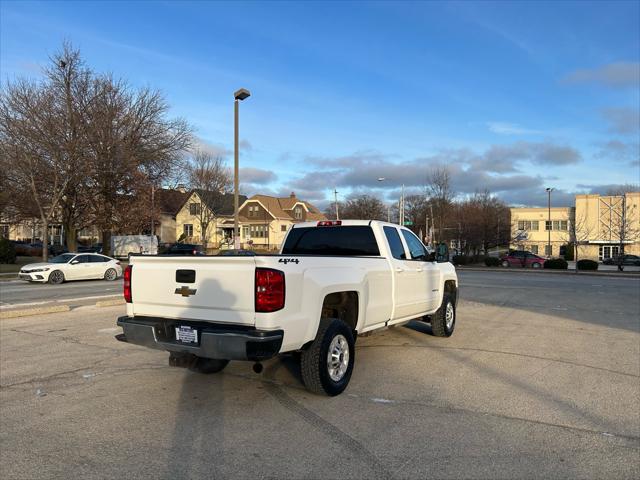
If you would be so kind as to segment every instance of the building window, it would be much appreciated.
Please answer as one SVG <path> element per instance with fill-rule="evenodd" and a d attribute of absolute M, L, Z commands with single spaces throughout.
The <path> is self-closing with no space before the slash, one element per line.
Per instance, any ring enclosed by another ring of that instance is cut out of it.
<path fill-rule="evenodd" d="M 538 253 L 538 245 L 531 245 L 530 249 L 531 253 L 535 254 L 536 256 Z"/>
<path fill-rule="evenodd" d="M 553 230 L 556 230 L 567 231 L 568 227 L 568 223 L 566 220 L 554 221 L 556 220 L 552 221 L 553 225 Z"/>
<path fill-rule="evenodd" d="M 548 231 L 552 229 L 551 226 L 552 228 L 552 222 L 550 221 L 545 221 L 545 231 Z"/>
<path fill-rule="evenodd" d="M 1 225 L 0 226 L 0 237 L 7 239 L 9 238 L 9 225 L 7 224 L 3 224 Z"/>
<path fill-rule="evenodd" d="M 193 225 L 191 224 L 183 224 L 183 233 L 188 237 L 192 237 L 193 235 Z"/>
<path fill-rule="evenodd" d="M 263 225 L 251 225 L 250 228 L 251 238 L 265 238 L 267 235 L 267 226 Z"/>
<path fill-rule="evenodd" d="M 189 207 L 190 215 L 200 215 L 201 213 L 201 204 L 199 203 L 190 203 Z"/>
<path fill-rule="evenodd" d="M 545 255 L 548 256 L 552 256 L 553 252 L 553 247 L 554 246 L 546 244 L 548 245 L 545 245 Z"/>
<path fill-rule="evenodd" d="M 300 207 L 298 207 L 294 209 L 294 217 L 297 219 L 302 219 L 302 208 Z"/>
<path fill-rule="evenodd" d="M 287 225 L 281 225 L 281 232 L 286 232 L 287 230 Z"/>
<path fill-rule="evenodd" d="M 248 216 L 253 218 L 258 217 L 259 207 L 256 205 L 250 205 L 248 208 Z"/>
<path fill-rule="evenodd" d="M 242 229 L 242 234 L 243 238 L 249 238 L 249 226 L 243 226 Z"/>
<path fill-rule="evenodd" d="M 528 221 L 524 220 L 526 221 L 518 221 L 518 230 L 535 231 L 539 230 L 539 222 L 537 221 Z"/>

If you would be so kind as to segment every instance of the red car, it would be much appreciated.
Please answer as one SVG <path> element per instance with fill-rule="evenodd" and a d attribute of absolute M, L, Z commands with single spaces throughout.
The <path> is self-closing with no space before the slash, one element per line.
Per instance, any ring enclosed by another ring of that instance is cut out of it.
<path fill-rule="evenodd" d="M 521 267 L 542 268 L 546 259 L 528 251 L 512 251 L 501 259 L 501 265 L 504 267 Z"/>

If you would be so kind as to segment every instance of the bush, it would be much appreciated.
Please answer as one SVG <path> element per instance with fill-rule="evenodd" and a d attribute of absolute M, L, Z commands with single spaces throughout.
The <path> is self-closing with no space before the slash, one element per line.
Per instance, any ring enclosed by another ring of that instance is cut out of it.
<path fill-rule="evenodd" d="M 501 260 L 497 257 L 485 257 L 484 262 L 487 267 L 497 267 L 501 265 Z"/>
<path fill-rule="evenodd" d="M 4 263 L 11 264 L 15 263 L 16 257 L 16 253 L 14 244 L 9 241 L 8 239 L 4 238 L 0 238 L 0 263 Z"/>
<path fill-rule="evenodd" d="M 555 258 L 553 259 L 547 260 L 544 264 L 544 268 L 547 269 L 562 269 L 566 270 L 568 267 L 568 263 L 566 260 L 559 258 Z"/>
<path fill-rule="evenodd" d="M 473 257 L 469 256 L 461 255 L 454 255 L 452 258 L 452 263 L 456 265 L 467 265 L 473 262 Z"/>
<path fill-rule="evenodd" d="M 577 262 L 577 269 L 580 270 L 598 270 L 598 266 L 599 266 L 598 262 L 592 260 L 586 259 L 582 259 Z"/>

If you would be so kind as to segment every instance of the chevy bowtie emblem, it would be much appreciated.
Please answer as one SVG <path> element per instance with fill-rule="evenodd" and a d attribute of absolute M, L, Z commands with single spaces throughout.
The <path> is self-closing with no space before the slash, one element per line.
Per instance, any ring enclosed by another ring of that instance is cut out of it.
<path fill-rule="evenodd" d="M 186 286 L 182 286 L 181 288 L 176 288 L 174 293 L 182 295 L 184 297 L 188 297 L 191 295 L 195 295 L 197 290 L 195 289 L 190 289 L 190 288 Z"/>

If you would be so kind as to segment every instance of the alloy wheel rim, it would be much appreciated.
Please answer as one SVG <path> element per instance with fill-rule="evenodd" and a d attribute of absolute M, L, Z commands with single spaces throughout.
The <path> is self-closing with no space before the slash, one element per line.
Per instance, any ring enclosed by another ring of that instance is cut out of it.
<path fill-rule="evenodd" d="M 109 269 L 106 274 L 107 279 L 110 280 L 114 279 L 115 277 L 115 271 L 113 269 Z"/>
<path fill-rule="evenodd" d="M 343 378 L 347 371 L 349 363 L 349 346 L 347 340 L 343 335 L 339 334 L 332 339 L 327 356 L 327 365 L 328 373 L 331 379 L 336 382 L 340 381 Z"/>
<path fill-rule="evenodd" d="M 455 314 L 453 306 L 449 301 L 447 304 L 446 310 L 446 314 L 445 319 L 446 327 L 449 331 L 452 327 L 455 319 Z"/>

